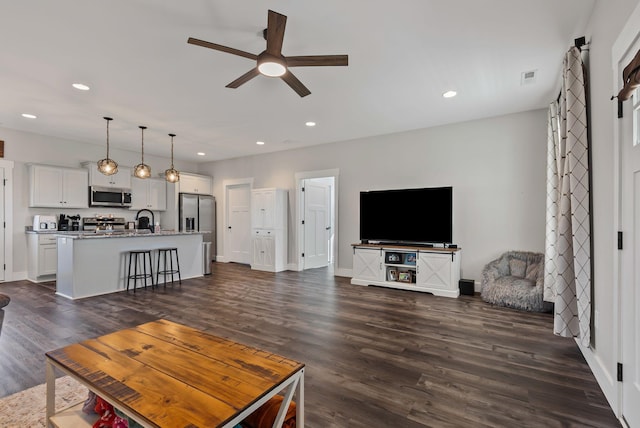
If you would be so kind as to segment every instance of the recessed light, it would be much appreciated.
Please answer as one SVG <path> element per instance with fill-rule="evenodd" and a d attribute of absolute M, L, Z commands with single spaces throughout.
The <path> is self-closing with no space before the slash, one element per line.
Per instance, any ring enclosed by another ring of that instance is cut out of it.
<path fill-rule="evenodd" d="M 309 121 L 304 124 L 308 127 L 312 127 L 316 126 L 316 122 L 310 121 Z"/>
<path fill-rule="evenodd" d="M 197 152 L 197 155 L 200 156 L 204 156 L 207 155 L 203 152 Z"/>
<path fill-rule="evenodd" d="M 23 112 L 22 117 L 26 118 L 33 119 L 37 118 L 37 116 L 32 114 L 24 113 Z"/>
<path fill-rule="evenodd" d="M 441 95 L 445 98 L 451 98 L 456 96 L 458 92 L 451 90 L 446 92 Z"/>
<path fill-rule="evenodd" d="M 87 91 L 91 88 L 90 87 L 84 84 L 80 83 L 75 83 L 71 85 L 78 90 Z"/>
<path fill-rule="evenodd" d="M 266 144 L 262 141 L 257 141 L 256 144 L 259 145 L 263 145 Z"/>

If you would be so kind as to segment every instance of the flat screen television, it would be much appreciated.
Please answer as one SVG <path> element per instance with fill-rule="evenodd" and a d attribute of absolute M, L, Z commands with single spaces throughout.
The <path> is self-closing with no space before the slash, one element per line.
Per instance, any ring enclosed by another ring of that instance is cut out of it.
<path fill-rule="evenodd" d="M 386 190 L 364 191 L 360 193 L 360 240 L 364 243 L 369 242 L 419 244 L 452 244 L 453 214 L 453 187 L 436 187 L 432 188 L 400 189 Z"/>

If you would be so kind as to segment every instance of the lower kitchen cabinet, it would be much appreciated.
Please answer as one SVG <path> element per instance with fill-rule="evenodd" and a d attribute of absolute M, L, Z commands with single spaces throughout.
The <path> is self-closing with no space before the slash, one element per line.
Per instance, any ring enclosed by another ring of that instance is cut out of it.
<path fill-rule="evenodd" d="M 27 235 L 28 263 L 27 279 L 33 282 L 42 282 L 56 279 L 57 267 L 57 246 L 55 234 L 41 234 L 31 233 Z"/>
<path fill-rule="evenodd" d="M 254 229 L 252 239 L 252 248 L 253 246 L 251 267 L 252 269 L 273 272 L 285 271 L 287 259 L 286 232 L 280 229 L 267 230 L 263 229 Z"/>

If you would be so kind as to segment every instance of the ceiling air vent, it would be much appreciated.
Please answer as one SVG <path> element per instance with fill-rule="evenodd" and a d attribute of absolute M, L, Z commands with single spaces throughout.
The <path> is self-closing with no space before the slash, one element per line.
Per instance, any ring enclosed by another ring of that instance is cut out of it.
<path fill-rule="evenodd" d="M 522 72 L 521 77 L 521 83 L 522 85 L 532 83 L 536 80 L 537 70 L 531 70 L 533 71 L 528 71 Z"/>

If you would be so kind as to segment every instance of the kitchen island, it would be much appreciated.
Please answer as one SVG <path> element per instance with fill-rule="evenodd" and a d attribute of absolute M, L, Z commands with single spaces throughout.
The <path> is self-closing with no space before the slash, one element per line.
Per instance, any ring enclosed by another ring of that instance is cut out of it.
<path fill-rule="evenodd" d="M 162 231 L 158 233 L 119 232 L 109 233 L 84 233 L 57 235 L 57 265 L 56 294 L 71 299 L 75 299 L 117 292 L 126 290 L 127 270 L 127 252 L 131 250 L 151 250 L 153 263 L 154 281 L 157 264 L 157 254 L 155 250 L 159 248 L 174 247 L 178 249 L 182 279 L 203 276 L 203 241 L 201 232 L 186 232 Z M 144 285 L 138 280 L 139 287 Z"/>

